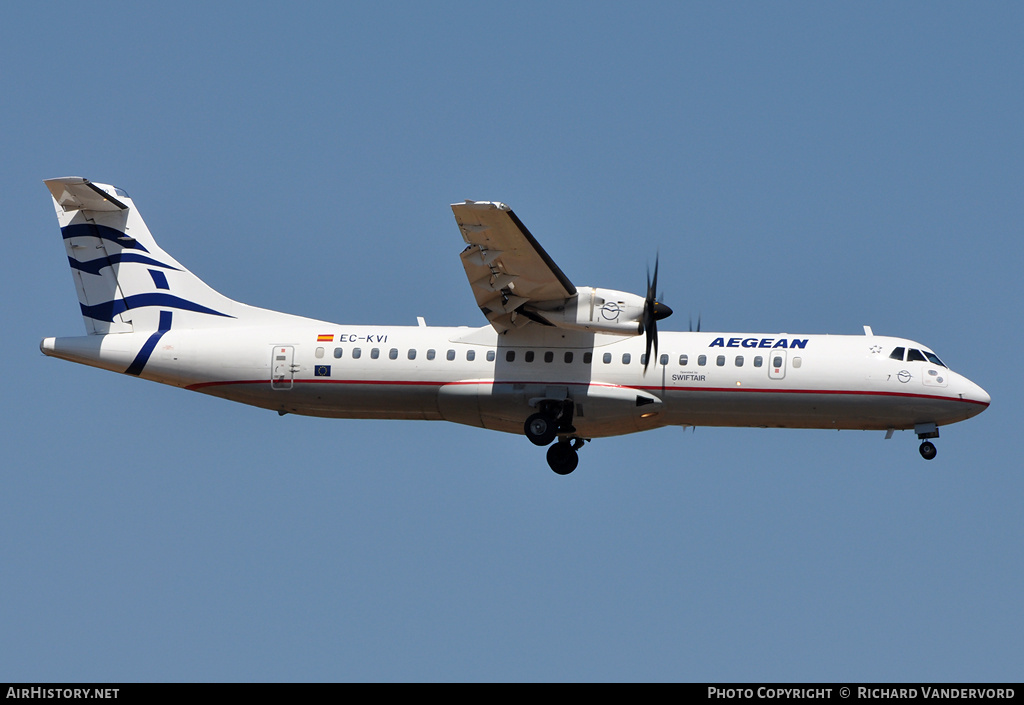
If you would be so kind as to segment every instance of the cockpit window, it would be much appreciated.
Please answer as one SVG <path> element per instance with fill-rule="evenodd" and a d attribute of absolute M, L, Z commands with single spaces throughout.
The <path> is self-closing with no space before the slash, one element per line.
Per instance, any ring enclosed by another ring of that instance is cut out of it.
<path fill-rule="evenodd" d="M 904 357 L 905 349 L 904 347 L 896 347 L 890 355 L 890 358 L 896 360 L 903 361 Z"/>
<path fill-rule="evenodd" d="M 931 363 L 939 366 L 946 367 L 946 366 L 934 353 L 927 351 L 923 351 L 924 354 Z"/>
<path fill-rule="evenodd" d="M 919 350 L 915 349 L 908 349 L 907 362 L 916 361 L 927 361 L 925 357 Z"/>

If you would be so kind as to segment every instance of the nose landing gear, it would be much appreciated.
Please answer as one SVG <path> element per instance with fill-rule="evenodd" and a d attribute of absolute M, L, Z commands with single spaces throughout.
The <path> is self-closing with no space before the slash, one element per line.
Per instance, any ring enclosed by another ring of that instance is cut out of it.
<path fill-rule="evenodd" d="M 929 460 L 933 459 L 937 453 L 936 447 L 930 441 L 923 441 L 921 444 L 919 449 L 920 453 L 924 459 Z"/>
<path fill-rule="evenodd" d="M 939 431 L 936 423 L 915 424 L 915 431 L 918 437 L 922 442 L 919 449 L 921 456 L 926 460 L 934 459 L 937 453 L 936 447 L 928 439 L 939 438 Z"/>

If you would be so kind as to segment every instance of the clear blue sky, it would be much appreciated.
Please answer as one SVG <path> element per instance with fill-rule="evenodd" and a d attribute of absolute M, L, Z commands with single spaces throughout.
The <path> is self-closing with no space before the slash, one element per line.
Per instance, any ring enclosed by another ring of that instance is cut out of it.
<path fill-rule="evenodd" d="M 0 427 L 0 681 L 362 680 L 1019 681 L 1024 677 L 1024 534 L 1021 522 L 1021 325 L 1024 201 L 1024 8 L 1018 3 L 260 3 L 64 3 L 15 3 L 4 8 L 0 79 L 3 201 L 8 233 L 2 290 L 6 388 Z M 589 443 L 576 474 L 558 478 L 526 438 L 440 423 L 319 420 L 275 414 L 52 359 L 37 352 L 41 337 L 85 332 L 44 178 L 78 174 L 127 189 L 163 247 L 216 288 L 244 302 L 344 323 L 483 325 L 457 256 L 463 246 L 448 204 L 466 198 L 509 202 L 573 282 L 643 292 L 646 268 L 660 251 L 663 298 L 677 313 L 661 329 L 685 329 L 690 314 L 715 330 L 855 334 L 863 327 L 919 340 L 992 394 L 993 406 L 977 419 L 943 429 L 936 461 L 922 461 L 913 434 L 740 429 L 671 429 Z"/>

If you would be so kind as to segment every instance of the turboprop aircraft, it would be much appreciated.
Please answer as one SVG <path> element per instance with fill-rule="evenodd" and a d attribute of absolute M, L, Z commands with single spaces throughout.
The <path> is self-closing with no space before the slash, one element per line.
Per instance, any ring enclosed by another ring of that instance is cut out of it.
<path fill-rule="evenodd" d="M 489 324 L 479 328 L 418 326 L 344 325 L 243 305 L 216 292 L 158 246 L 124 190 L 73 176 L 44 181 L 51 192 L 88 336 L 43 339 L 40 348 L 47 355 L 288 414 L 343 418 L 443 420 L 523 435 L 536 445 L 549 447 L 546 460 L 556 473 L 568 474 L 578 466 L 578 450 L 589 440 L 676 425 L 881 430 L 915 430 L 924 459 L 933 459 L 940 426 L 968 419 L 987 409 L 991 398 L 980 386 L 948 368 L 930 348 L 907 339 L 874 335 L 867 325 L 859 336 L 701 332 L 658 332 L 657 324 L 673 312 L 656 298 L 658 265 L 644 295 L 575 285 L 552 260 L 510 208 L 502 203 L 466 201 L 451 206 L 466 246 L 460 255 L 474 298 Z"/>

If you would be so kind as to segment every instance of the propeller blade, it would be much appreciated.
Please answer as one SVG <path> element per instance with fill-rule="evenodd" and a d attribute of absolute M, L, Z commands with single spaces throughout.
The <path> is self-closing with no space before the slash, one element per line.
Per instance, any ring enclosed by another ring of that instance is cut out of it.
<path fill-rule="evenodd" d="M 660 256 L 656 254 L 656 261 L 652 280 L 649 267 L 647 271 L 647 289 L 642 319 L 643 328 L 646 334 L 646 341 L 644 363 L 644 371 L 645 375 L 651 361 L 652 346 L 655 358 L 658 353 L 657 321 L 670 315 L 672 311 L 669 307 L 659 303 L 656 299 L 657 284 Z"/>
<path fill-rule="evenodd" d="M 660 254 L 656 254 L 656 260 L 653 279 L 648 288 L 648 296 L 651 301 L 655 301 L 656 297 L 658 274 Z"/>
<path fill-rule="evenodd" d="M 655 355 L 657 354 L 656 331 L 656 324 L 652 323 L 647 332 L 646 343 L 646 350 L 644 360 L 644 373 L 646 374 L 651 359 L 652 338 L 654 343 Z"/>

